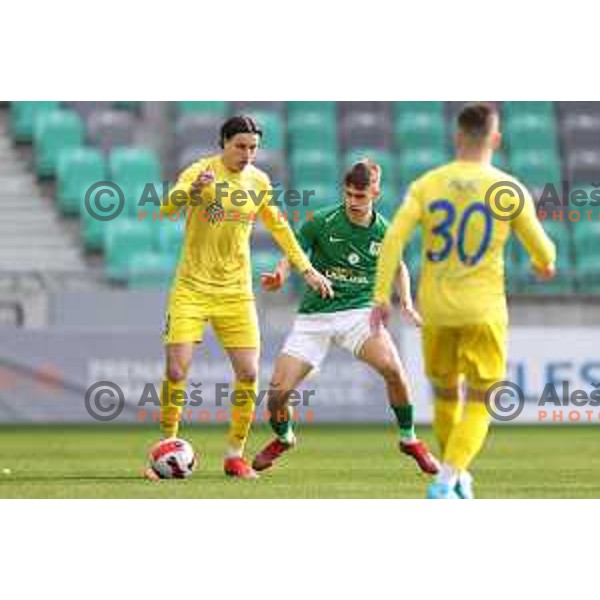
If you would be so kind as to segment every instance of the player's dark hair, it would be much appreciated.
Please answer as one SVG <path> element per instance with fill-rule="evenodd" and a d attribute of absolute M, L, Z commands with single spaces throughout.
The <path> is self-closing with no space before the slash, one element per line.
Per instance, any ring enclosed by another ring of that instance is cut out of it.
<path fill-rule="evenodd" d="M 249 116 L 240 115 L 229 118 L 222 126 L 220 133 L 220 145 L 222 149 L 226 141 L 240 133 L 247 133 L 256 134 L 262 137 L 263 134 L 261 129 L 253 118 Z"/>
<path fill-rule="evenodd" d="M 489 103 L 483 102 L 469 103 L 461 110 L 458 116 L 458 127 L 460 131 L 474 141 L 486 139 L 492 130 L 494 119 L 498 114 L 496 107 Z"/>
<path fill-rule="evenodd" d="M 351 186 L 357 189 L 362 190 L 369 188 L 371 185 L 371 171 L 366 163 L 362 162 L 355 163 L 346 174 L 344 178 L 344 182 L 345 186 Z"/>

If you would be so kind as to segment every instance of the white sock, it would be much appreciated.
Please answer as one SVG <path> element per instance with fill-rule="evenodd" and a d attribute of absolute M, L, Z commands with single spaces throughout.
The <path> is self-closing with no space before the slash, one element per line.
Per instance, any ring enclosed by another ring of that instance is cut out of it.
<path fill-rule="evenodd" d="M 233 458 L 237 457 L 241 458 L 243 455 L 243 450 L 241 449 L 237 449 L 227 448 L 225 455 L 225 458 Z"/>
<path fill-rule="evenodd" d="M 437 476 L 436 482 L 440 484 L 447 485 L 451 488 L 455 486 L 458 479 L 458 474 L 456 470 L 451 466 L 446 463 L 443 463 Z"/>

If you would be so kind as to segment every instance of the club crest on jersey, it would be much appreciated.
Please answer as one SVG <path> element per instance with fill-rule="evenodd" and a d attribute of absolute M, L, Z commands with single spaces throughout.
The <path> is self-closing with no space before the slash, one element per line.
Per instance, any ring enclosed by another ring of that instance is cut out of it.
<path fill-rule="evenodd" d="M 381 242 L 377 242 L 373 241 L 370 243 L 369 250 L 369 254 L 372 256 L 378 256 L 380 252 L 381 244 Z"/>
<path fill-rule="evenodd" d="M 348 255 L 348 259 L 347 259 L 349 264 L 354 265 L 358 264 L 360 262 L 360 258 L 358 254 L 357 254 L 353 252 Z"/>
<path fill-rule="evenodd" d="M 206 209 L 207 217 L 208 222 L 212 224 L 218 223 L 223 221 L 225 217 L 224 207 L 219 197 L 217 196 L 214 202 L 208 205 Z"/>

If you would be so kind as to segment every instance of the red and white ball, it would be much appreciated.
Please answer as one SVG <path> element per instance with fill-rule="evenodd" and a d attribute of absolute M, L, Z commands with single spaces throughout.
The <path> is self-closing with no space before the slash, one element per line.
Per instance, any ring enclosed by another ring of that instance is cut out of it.
<path fill-rule="evenodd" d="M 174 438 L 162 440 L 151 449 L 149 458 L 150 467 L 159 478 L 166 479 L 184 479 L 190 477 L 197 463 L 197 458 L 193 449 L 190 443 L 182 439 Z"/>

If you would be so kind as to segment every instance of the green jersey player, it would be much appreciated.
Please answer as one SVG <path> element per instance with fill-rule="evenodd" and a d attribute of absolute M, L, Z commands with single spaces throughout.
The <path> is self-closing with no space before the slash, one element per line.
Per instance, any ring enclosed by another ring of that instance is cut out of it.
<path fill-rule="evenodd" d="M 369 321 L 379 250 L 388 226 L 387 221 L 373 209 L 373 203 L 379 194 L 381 168 L 367 160 L 354 165 L 344 178 L 344 203 L 315 212 L 314 220 L 305 222 L 299 231 L 299 241 L 304 250 L 311 255 L 311 263 L 332 282 L 333 298 L 323 299 L 308 288 L 304 294 L 295 323 L 276 362 L 269 389 L 270 422 L 276 437 L 254 458 L 253 467 L 257 472 L 271 467 L 277 458 L 296 444 L 292 423 L 292 410 L 287 401 L 289 395 L 313 370 L 318 368 L 334 344 L 347 350 L 382 376 L 386 385 L 389 403 L 396 417 L 400 433 L 399 449 L 414 458 L 422 471 L 431 474 L 438 473 L 438 464 L 423 442 L 416 438 L 408 384 L 396 347 L 387 329 L 372 332 Z M 401 263 L 397 277 L 397 285 L 403 311 L 414 324 L 420 325 L 420 317 L 413 307 L 408 274 L 405 264 Z M 289 271 L 287 260 L 282 259 L 274 272 L 262 275 L 262 287 L 269 292 L 281 289 Z"/>

